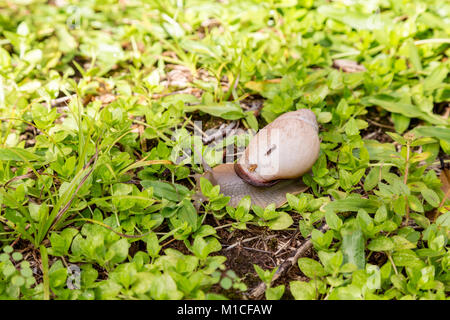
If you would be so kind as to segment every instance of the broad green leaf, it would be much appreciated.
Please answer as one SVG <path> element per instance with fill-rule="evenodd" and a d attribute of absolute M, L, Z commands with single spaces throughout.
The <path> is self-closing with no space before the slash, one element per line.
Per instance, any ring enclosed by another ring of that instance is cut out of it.
<path fill-rule="evenodd" d="M 379 205 L 377 201 L 363 198 L 348 198 L 346 199 L 341 199 L 333 201 L 327 204 L 324 208 L 326 211 L 329 210 L 336 212 L 343 212 L 354 211 L 356 212 L 361 209 L 365 209 L 367 212 L 372 213 L 377 210 Z"/>
<path fill-rule="evenodd" d="M 434 68 L 428 77 L 426 78 L 425 79 L 423 83 L 423 87 L 425 91 L 429 90 L 433 90 L 443 85 L 443 83 L 449 71 L 447 67 L 444 63 L 441 63 L 441 64 Z"/>
<path fill-rule="evenodd" d="M 444 127 L 440 127 L 434 126 L 433 127 L 429 126 L 419 126 L 411 130 L 414 132 L 419 136 L 431 137 L 446 141 L 450 143 L 450 129 Z"/>
<path fill-rule="evenodd" d="M 266 289 L 265 295 L 267 300 L 280 300 L 284 293 L 285 287 L 284 285 L 280 285 L 276 287 L 271 287 Z"/>
<path fill-rule="evenodd" d="M 301 271 L 308 277 L 312 279 L 319 277 L 322 277 L 328 274 L 325 271 L 323 266 L 318 262 L 312 259 L 308 258 L 300 258 L 298 261 L 298 265 Z"/>
<path fill-rule="evenodd" d="M 423 266 L 424 263 L 422 261 L 412 250 L 401 250 L 393 253 L 392 257 L 394 262 L 396 266 L 406 266 L 410 267 Z"/>
<path fill-rule="evenodd" d="M 270 229 L 275 230 L 282 230 L 287 228 L 293 224 L 293 220 L 291 216 L 285 212 L 280 212 L 278 217 L 274 219 L 268 221 L 268 225 Z"/>
<path fill-rule="evenodd" d="M 365 266 L 365 253 L 364 251 L 365 247 L 365 243 L 363 234 L 361 230 L 356 228 L 350 229 L 346 228 L 341 231 L 342 239 L 341 249 L 343 253 L 344 259 L 344 263 L 351 263 L 355 265 L 360 269 L 363 269 Z"/>
<path fill-rule="evenodd" d="M 189 106 L 185 107 L 185 112 L 192 112 L 198 110 L 207 113 L 216 117 L 222 118 L 226 120 L 235 120 L 240 119 L 245 117 L 245 114 L 241 108 L 238 103 L 230 102 L 224 102 L 220 103 L 213 103 L 206 105 L 201 105 Z"/>
<path fill-rule="evenodd" d="M 440 199 L 436 192 L 428 188 L 424 188 L 420 190 L 423 197 L 428 203 L 434 207 L 438 207 L 440 203 Z"/>
<path fill-rule="evenodd" d="M 373 189 L 378 183 L 380 179 L 381 169 L 382 168 L 373 167 L 368 173 L 364 182 L 364 189 L 365 191 L 369 191 Z"/>
<path fill-rule="evenodd" d="M 378 95 L 367 97 L 363 99 L 363 103 L 370 105 L 374 105 L 379 106 L 391 112 L 398 113 L 410 118 L 415 117 L 427 121 L 432 124 L 439 125 L 444 125 L 448 124 L 448 121 L 434 114 L 429 114 L 422 111 L 417 107 L 411 104 L 401 102 L 395 99 L 394 97 L 387 94 L 378 94 Z"/>
<path fill-rule="evenodd" d="M 292 294 L 296 300 L 312 300 L 316 299 L 316 289 L 311 283 L 302 281 L 294 281 L 290 282 L 290 290 Z"/>
<path fill-rule="evenodd" d="M 38 160 L 42 161 L 44 159 L 43 158 L 25 149 L 17 148 L 0 148 L 0 160 L 3 161 L 38 161 Z"/>
<path fill-rule="evenodd" d="M 405 41 L 406 44 L 408 49 L 408 56 L 411 63 L 416 71 L 420 71 L 422 70 L 422 66 L 417 46 L 416 46 L 411 38 Z"/>
<path fill-rule="evenodd" d="M 335 213 L 331 211 L 326 211 L 325 213 L 325 217 L 327 225 L 332 229 L 338 231 L 341 227 L 343 223 L 341 219 Z"/>
<path fill-rule="evenodd" d="M 387 237 L 381 236 L 371 240 L 367 247 L 369 250 L 374 251 L 381 252 L 386 251 L 390 251 L 394 249 L 394 245 L 393 241 L 389 238 Z"/>
<path fill-rule="evenodd" d="M 148 188 L 153 187 L 154 195 L 160 198 L 166 199 L 171 201 L 178 202 L 185 198 L 189 191 L 187 188 L 179 184 L 171 184 L 166 182 L 150 180 L 144 180 L 140 182 L 142 186 L 147 189 Z"/>

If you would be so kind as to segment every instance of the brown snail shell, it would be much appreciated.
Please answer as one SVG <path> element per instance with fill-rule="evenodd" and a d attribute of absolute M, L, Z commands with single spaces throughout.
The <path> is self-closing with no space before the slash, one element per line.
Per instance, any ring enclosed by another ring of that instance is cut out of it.
<path fill-rule="evenodd" d="M 228 205 L 236 207 L 241 199 L 246 195 L 250 195 L 253 204 L 263 207 L 275 202 L 276 207 L 282 206 L 286 201 L 286 193 L 297 194 L 303 192 L 308 188 L 299 178 L 310 170 L 319 156 L 320 142 L 318 135 L 318 125 L 314 113 L 308 109 L 301 109 L 296 111 L 285 113 L 257 133 L 250 142 L 243 155 L 235 164 L 222 164 L 206 172 L 201 176 L 207 179 L 214 185 L 220 185 L 220 192 L 231 198 Z M 199 175 L 196 182 L 199 186 Z"/>
<path fill-rule="evenodd" d="M 271 123 L 259 131 L 257 135 L 251 140 L 243 155 L 236 164 L 235 169 L 237 174 L 247 182 L 255 186 L 268 186 L 273 185 L 276 180 L 298 178 L 310 170 L 318 157 L 320 148 L 320 141 L 318 135 L 318 125 L 314 113 L 308 109 L 301 109 L 296 111 L 286 113 L 277 118 Z"/>

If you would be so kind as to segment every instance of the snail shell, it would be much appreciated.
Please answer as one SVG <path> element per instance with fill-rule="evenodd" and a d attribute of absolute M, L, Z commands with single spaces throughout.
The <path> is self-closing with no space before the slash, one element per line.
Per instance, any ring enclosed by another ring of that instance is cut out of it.
<path fill-rule="evenodd" d="M 239 159 L 235 166 L 236 173 L 245 181 L 255 186 L 269 186 L 274 184 L 278 179 L 290 179 L 297 178 L 309 171 L 317 159 L 320 151 L 320 141 L 318 135 L 318 125 L 314 113 L 308 109 L 302 109 L 295 111 L 286 113 L 282 115 L 258 132 L 258 133 L 250 142 L 244 153 L 243 157 Z"/>
<path fill-rule="evenodd" d="M 250 195 L 253 204 L 264 207 L 272 203 L 279 207 L 286 202 L 286 193 L 297 194 L 305 191 L 308 187 L 298 178 L 310 170 L 319 156 L 320 142 L 318 135 L 318 125 L 314 113 L 308 109 L 301 109 L 296 111 L 285 113 L 257 133 L 250 142 L 243 155 L 235 164 L 222 164 L 206 172 L 201 176 L 196 177 L 198 187 L 200 177 L 206 178 L 214 185 L 220 185 L 220 192 L 231 198 L 229 205 L 236 207 L 241 199 L 246 195 Z"/>

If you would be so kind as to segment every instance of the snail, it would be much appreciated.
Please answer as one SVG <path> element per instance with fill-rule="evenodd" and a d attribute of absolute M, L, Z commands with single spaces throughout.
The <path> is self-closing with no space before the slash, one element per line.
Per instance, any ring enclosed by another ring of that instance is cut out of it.
<path fill-rule="evenodd" d="M 219 185 L 221 193 L 230 197 L 229 205 L 235 207 L 244 196 L 250 195 L 252 204 L 264 207 L 274 202 L 277 208 L 286 203 L 286 193 L 297 194 L 303 192 L 308 188 L 299 178 L 310 170 L 319 156 L 320 144 L 318 133 L 318 125 L 314 113 L 308 109 L 299 109 L 299 110 L 286 113 L 280 116 L 257 133 L 250 142 L 240 159 L 235 164 L 221 164 L 212 169 L 208 167 L 203 175 L 196 176 L 198 190 L 201 176 L 207 179 L 214 185 Z"/>

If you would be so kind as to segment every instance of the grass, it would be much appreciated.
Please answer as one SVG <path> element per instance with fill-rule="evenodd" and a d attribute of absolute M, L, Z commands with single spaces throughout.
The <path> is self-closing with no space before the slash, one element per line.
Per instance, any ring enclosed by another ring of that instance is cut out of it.
<path fill-rule="evenodd" d="M 0 297 L 4 299 L 223 299 L 448 299 L 450 280 L 449 223 L 450 153 L 449 100 L 449 5 L 438 1 L 255 1 L 186 1 L 8 0 L 0 2 Z M 321 153 L 311 172 L 301 177 L 310 189 L 299 195 L 287 195 L 288 203 L 281 207 L 257 208 L 245 197 L 237 208 L 230 208 L 220 190 L 203 180 L 196 188 L 195 175 L 203 172 L 202 158 L 211 168 L 222 161 L 225 146 L 241 151 L 250 139 L 249 129 L 257 131 L 283 113 L 306 107 L 315 113 L 320 126 Z M 222 140 L 209 138 L 221 125 L 232 133 Z M 196 200 L 198 187 L 207 199 L 201 204 Z"/>

